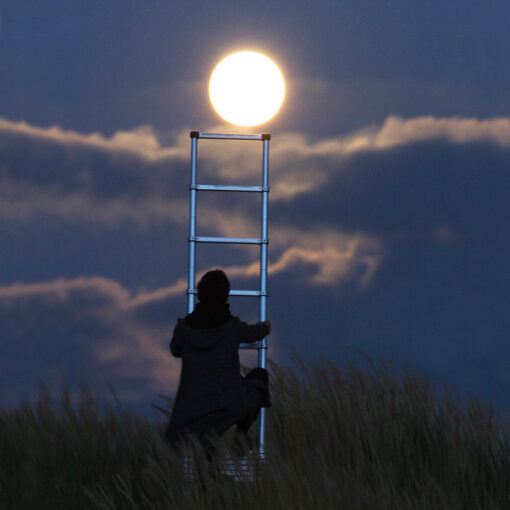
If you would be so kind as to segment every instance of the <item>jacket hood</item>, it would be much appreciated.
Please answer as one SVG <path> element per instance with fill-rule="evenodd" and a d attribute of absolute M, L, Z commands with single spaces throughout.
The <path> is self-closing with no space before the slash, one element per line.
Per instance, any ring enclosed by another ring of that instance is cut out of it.
<path fill-rule="evenodd" d="M 208 350 L 218 343 L 223 338 L 228 335 L 234 326 L 234 320 L 231 320 L 215 328 L 201 329 L 194 329 L 189 326 L 183 318 L 178 321 L 184 332 L 186 337 L 195 348 L 202 350 Z"/>

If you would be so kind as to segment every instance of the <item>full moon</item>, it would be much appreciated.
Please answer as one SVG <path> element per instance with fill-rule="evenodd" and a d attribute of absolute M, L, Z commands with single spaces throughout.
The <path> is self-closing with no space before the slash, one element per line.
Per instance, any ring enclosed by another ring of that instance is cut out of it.
<path fill-rule="evenodd" d="M 264 123 L 276 114 L 282 104 L 285 93 L 285 86 L 283 76 L 279 69 L 273 61 L 261 54 L 249 51 L 244 51 L 232 54 L 220 61 L 212 73 L 209 84 L 209 93 L 212 104 L 217 113 L 225 120 L 230 123 L 241 126 L 253 126 Z"/>

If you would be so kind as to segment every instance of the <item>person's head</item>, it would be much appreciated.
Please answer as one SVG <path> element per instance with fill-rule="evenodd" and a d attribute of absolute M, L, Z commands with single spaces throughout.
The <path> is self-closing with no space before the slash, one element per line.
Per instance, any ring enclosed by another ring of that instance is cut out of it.
<path fill-rule="evenodd" d="M 199 301 L 203 303 L 222 303 L 227 302 L 230 289 L 230 283 L 225 273 L 221 270 L 215 269 L 204 274 L 197 285 L 197 292 Z"/>

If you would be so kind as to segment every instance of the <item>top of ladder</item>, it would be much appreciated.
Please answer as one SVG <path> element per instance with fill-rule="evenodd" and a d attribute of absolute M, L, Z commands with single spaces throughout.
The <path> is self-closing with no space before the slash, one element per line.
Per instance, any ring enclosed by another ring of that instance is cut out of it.
<path fill-rule="evenodd" d="M 259 134 L 222 134 L 208 133 L 196 131 L 190 131 L 190 138 L 203 139 L 214 139 L 237 140 L 271 140 L 271 135 L 267 133 Z"/>

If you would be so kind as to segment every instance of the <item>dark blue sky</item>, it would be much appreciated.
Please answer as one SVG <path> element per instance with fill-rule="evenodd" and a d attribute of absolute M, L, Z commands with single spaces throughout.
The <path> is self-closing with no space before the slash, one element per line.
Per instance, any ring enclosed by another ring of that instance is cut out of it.
<path fill-rule="evenodd" d="M 63 376 L 75 387 L 84 381 L 101 394 L 110 380 L 123 401 L 146 411 L 159 395 L 175 392 L 180 367 L 166 350 L 175 319 L 185 312 L 189 155 L 189 130 L 236 132 L 237 128 L 223 124 L 210 106 L 206 91 L 210 73 L 222 56 L 239 49 L 259 50 L 276 60 L 286 77 L 287 97 L 280 113 L 270 122 L 251 131 L 271 132 L 269 316 L 274 324 L 269 355 L 285 364 L 294 346 L 307 356 L 327 356 L 339 362 L 361 349 L 370 356 L 430 374 L 433 381 L 493 400 L 504 414 L 510 412 L 509 278 L 510 162 L 509 2 L 301 2 L 214 2 L 27 0 L 0 2 L 0 402 L 8 406 L 33 395 L 40 380 L 57 389 Z M 258 183 L 259 147 L 203 142 L 198 146 L 203 182 Z M 259 203 L 246 197 L 224 203 L 210 195 L 199 202 L 199 231 L 205 235 L 257 235 Z M 256 287 L 253 265 L 258 253 L 250 249 L 210 247 L 199 252 L 199 271 L 218 266 L 225 268 L 238 288 Z M 256 304 L 238 299 L 231 304 L 234 312 L 249 320 L 256 319 Z"/>

